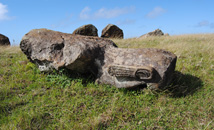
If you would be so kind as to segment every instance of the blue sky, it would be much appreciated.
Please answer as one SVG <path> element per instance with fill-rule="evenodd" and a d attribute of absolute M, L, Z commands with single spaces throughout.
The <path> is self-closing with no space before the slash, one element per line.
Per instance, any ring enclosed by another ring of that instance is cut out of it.
<path fill-rule="evenodd" d="M 0 33 L 8 36 L 12 45 L 18 45 L 23 36 L 32 29 L 41 28 L 45 28 L 68 33 L 72 33 L 77 28 L 85 24 L 93 24 L 98 28 L 99 37 L 103 28 L 110 23 L 119 26 L 124 32 L 125 38 L 138 37 L 146 33 L 154 30 L 158 28 L 162 30 L 164 33 L 168 33 L 171 35 L 190 34 L 201 33 L 214 33 L 214 0 L 72 0 L 4 0 L 0 0 Z"/>

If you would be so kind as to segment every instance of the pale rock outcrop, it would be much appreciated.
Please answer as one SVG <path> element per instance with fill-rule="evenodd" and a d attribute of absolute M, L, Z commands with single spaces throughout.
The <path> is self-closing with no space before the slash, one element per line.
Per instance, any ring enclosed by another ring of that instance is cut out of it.
<path fill-rule="evenodd" d="M 153 36 L 164 36 L 164 33 L 161 31 L 163 30 L 157 29 L 153 31 L 148 33 L 141 36 L 140 38 L 143 38 Z"/>

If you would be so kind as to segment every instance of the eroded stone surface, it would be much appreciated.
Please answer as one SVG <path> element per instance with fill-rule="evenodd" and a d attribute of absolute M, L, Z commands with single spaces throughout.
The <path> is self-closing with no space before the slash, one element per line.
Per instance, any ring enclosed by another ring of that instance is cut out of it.
<path fill-rule="evenodd" d="M 22 50 L 33 63 L 36 63 L 41 71 L 50 71 L 53 69 L 51 68 L 58 69 L 62 67 L 65 67 L 69 69 L 74 70 L 78 72 L 87 72 L 92 71 L 95 69 L 93 65 L 93 61 L 104 48 L 111 46 L 115 47 L 116 45 L 111 41 L 106 39 L 95 37 L 76 35 L 69 34 L 58 32 L 53 31 L 45 29 L 35 29 L 26 34 L 22 39 L 21 44 L 20 42 L 20 47 Z"/>
<path fill-rule="evenodd" d="M 162 87 L 170 83 L 175 67 L 176 61 L 176 56 L 170 52 L 158 49 L 149 48 L 139 49 L 132 49 L 112 48 L 110 47 L 105 50 L 105 56 L 104 54 L 105 59 L 102 67 L 101 68 L 101 74 L 99 75 L 98 82 L 108 84 L 112 84 L 118 87 L 118 88 L 122 88 L 125 87 L 125 88 L 138 86 L 144 84 L 146 84 L 152 86 L 153 88 L 157 88 Z"/>
<path fill-rule="evenodd" d="M 164 50 L 148 48 L 140 49 L 127 49 L 117 48 L 115 44 L 111 41 L 106 39 L 95 37 L 88 37 L 84 36 L 67 34 L 44 29 L 36 29 L 38 30 L 33 30 L 24 36 L 20 44 L 22 50 L 32 62 L 38 65 L 41 71 L 51 71 L 54 67 L 54 69 L 65 68 L 81 73 L 90 73 L 94 74 L 98 83 L 105 84 L 113 85 L 119 88 L 130 88 L 146 84 L 154 88 L 160 88 L 164 86 L 169 84 L 172 78 L 176 63 L 176 56 L 172 53 Z"/>

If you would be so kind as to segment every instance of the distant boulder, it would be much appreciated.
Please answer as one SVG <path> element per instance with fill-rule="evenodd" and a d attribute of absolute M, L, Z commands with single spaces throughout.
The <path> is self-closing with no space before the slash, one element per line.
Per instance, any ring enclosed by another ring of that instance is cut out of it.
<path fill-rule="evenodd" d="M 141 36 L 140 38 L 152 36 L 164 36 L 164 33 L 161 31 L 163 30 L 157 29 L 153 31 Z"/>
<path fill-rule="evenodd" d="M 10 45 L 10 43 L 9 38 L 1 34 L 0 35 L 0 45 Z"/>
<path fill-rule="evenodd" d="M 169 36 L 169 33 L 165 33 L 164 36 Z"/>
<path fill-rule="evenodd" d="M 84 25 L 76 29 L 73 33 L 74 34 L 82 35 L 87 36 L 98 36 L 98 30 L 97 29 L 94 25 L 90 24 L 86 24 L 88 25 Z"/>
<path fill-rule="evenodd" d="M 117 26 L 112 24 L 108 24 L 102 31 L 102 33 L 101 37 L 106 38 L 119 38 L 123 39 L 124 36 L 123 31 L 124 30 L 122 30 L 118 27 Z"/>

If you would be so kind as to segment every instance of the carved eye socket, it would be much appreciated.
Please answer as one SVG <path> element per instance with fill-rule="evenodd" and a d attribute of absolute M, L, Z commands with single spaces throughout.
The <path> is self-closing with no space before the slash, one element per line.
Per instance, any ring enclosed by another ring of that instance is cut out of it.
<path fill-rule="evenodd" d="M 135 76 L 138 78 L 142 80 L 145 79 L 151 79 L 152 77 L 152 72 L 150 70 L 144 69 L 140 69 L 136 71 Z"/>

